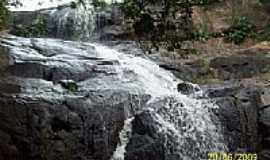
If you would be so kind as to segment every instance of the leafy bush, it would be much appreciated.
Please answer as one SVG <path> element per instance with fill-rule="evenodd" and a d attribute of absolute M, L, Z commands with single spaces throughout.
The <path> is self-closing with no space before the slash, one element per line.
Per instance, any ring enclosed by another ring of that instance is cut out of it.
<path fill-rule="evenodd" d="M 270 11 L 270 1 L 268 0 L 259 0 L 259 1 L 267 11 Z"/>
<path fill-rule="evenodd" d="M 254 25 L 245 17 L 239 17 L 237 18 L 236 18 L 233 24 L 228 30 L 224 31 L 224 35 L 226 40 L 233 42 L 236 44 L 241 44 L 247 37 L 251 35 L 254 30 Z"/>
<path fill-rule="evenodd" d="M 135 0 L 124 0 L 123 5 L 122 3 L 121 7 L 126 16 L 131 18 L 135 18 L 140 16 L 141 11 L 140 4 L 139 6 Z"/>
<path fill-rule="evenodd" d="M 9 12 L 7 8 L 6 9 L 7 1 L 5 0 L 1 0 L 0 3 L 0 30 L 2 30 L 6 28 L 9 15 Z"/>
<path fill-rule="evenodd" d="M 93 0 L 92 3 L 94 7 L 99 7 L 103 8 L 107 6 L 107 4 L 105 0 Z"/>
<path fill-rule="evenodd" d="M 73 9 L 77 8 L 77 3 L 73 1 L 70 3 L 70 7 Z"/>
<path fill-rule="evenodd" d="M 194 40 L 196 40 L 204 42 L 208 40 L 211 36 L 211 35 L 212 34 L 207 31 L 200 29 L 201 30 L 196 30 L 198 31 L 193 32 L 193 36 Z"/>
<path fill-rule="evenodd" d="M 18 35 L 16 36 L 31 37 L 41 37 L 46 35 L 47 33 L 47 23 L 44 17 L 42 16 L 38 16 L 33 22 L 30 26 L 17 25 L 13 27 L 12 31 L 11 29 L 11 34 Z"/>
<path fill-rule="evenodd" d="M 256 33 L 255 38 L 257 41 L 270 41 L 270 24 L 269 24 L 265 26 L 264 27 L 264 28 L 258 32 Z"/>

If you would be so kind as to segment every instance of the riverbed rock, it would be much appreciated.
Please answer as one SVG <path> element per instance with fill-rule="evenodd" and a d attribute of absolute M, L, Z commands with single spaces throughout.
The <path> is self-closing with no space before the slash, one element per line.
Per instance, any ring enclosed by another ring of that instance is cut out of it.
<path fill-rule="evenodd" d="M 64 158 L 68 160 L 106 160 L 110 159 L 120 141 L 119 134 L 122 129 L 126 119 L 135 116 L 132 122 L 132 134 L 126 147 L 125 158 L 129 160 L 151 159 L 160 160 L 178 160 L 186 156 L 192 159 L 201 158 L 206 158 L 208 151 L 215 147 L 214 139 L 223 142 L 228 145 L 228 151 L 233 152 L 240 150 L 251 152 L 257 149 L 262 139 L 267 143 L 267 134 L 261 136 L 257 128 L 260 128 L 258 120 L 262 120 L 259 113 L 260 90 L 253 86 L 238 85 L 233 83 L 201 86 L 206 95 L 192 99 L 179 93 L 173 96 L 169 95 L 159 97 L 154 101 L 146 86 L 142 86 L 139 73 L 136 66 L 129 70 L 125 60 L 125 69 L 120 71 L 122 62 L 118 62 L 125 58 L 122 54 L 120 59 L 114 59 L 113 51 L 102 48 L 98 51 L 101 46 L 89 43 L 39 38 L 22 38 L 10 36 L 1 38 L 0 48 L 6 51 L 0 56 L 5 55 L 11 63 L 3 63 L 6 74 L 0 80 L 0 143 L 0 158 L 16 160 L 41 159 L 50 159 L 55 160 Z M 137 56 L 144 57 L 139 49 L 130 50 L 135 46 L 125 44 L 121 47 L 119 43 L 116 48 L 124 52 L 128 45 L 127 57 Z M 69 84 L 76 84 L 76 91 L 71 91 L 64 87 Z M 216 135 L 217 130 L 224 134 L 222 138 Z M 145 65 L 158 66 L 146 61 Z M 147 80 L 147 84 L 150 84 L 147 76 L 142 78 Z M 133 62 L 139 59 L 132 59 L 129 63 Z M 213 100 L 213 104 L 209 102 L 209 98 Z M 216 104 L 220 107 L 210 107 Z M 140 58 L 138 63 L 145 60 Z M 218 125 L 222 128 L 214 128 Z M 222 144 L 216 148 L 222 148 Z"/>
<path fill-rule="evenodd" d="M 226 141 L 231 152 L 239 150 L 245 150 L 251 152 L 256 152 L 262 142 L 261 140 L 263 135 L 261 133 L 258 129 L 259 127 L 259 122 L 258 120 L 260 116 L 259 114 L 260 106 L 260 97 L 261 89 L 255 86 L 245 86 L 238 83 L 226 83 L 224 84 L 214 85 L 202 86 L 202 88 L 208 96 L 212 97 L 216 102 L 219 107 L 218 115 L 220 120 L 224 127 L 224 135 L 226 135 Z"/>
<path fill-rule="evenodd" d="M 67 4 L 67 5 L 34 11 L 21 11 L 13 12 L 11 18 L 11 29 L 10 33 L 18 36 L 29 37 L 44 37 L 59 38 L 69 40 L 86 40 L 90 39 L 95 28 L 94 13 L 93 7 L 88 5 L 84 7 L 82 5 L 78 5 L 74 8 Z"/>
<path fill-rule="evenodd" d="M 200 90 L 200 89 L 199 87 L 189 83 L 185 83 L 185 82 L 183 83 L 179 83 L 177 86 L 178 92 L 183 93 L 181 94 L 189 95 L 196 92 Z"/>
<path fill-rule="evenodd" d="M 268 107 L 264 109 L 261 111 L 260 121 L 261 123 L 269 128 L 270 128 L 270 107 Z"/>
<path fill-rule="evenodd" d="M 62 87 L 70 91 L 74 91 L 73 92 L 78 90 L 78 85 L 76 84 L 77 83 L 72 80 L 61 80 L 60 83 Z"/>
<path fill-rule="evenodd" d="M 246 55 L 238 56 L 222 57 L 218 57 L 210 61 L 210 67 L 211 67 L 218 70 L 218 76 L 222 79 L 227 79 L 225 80 L 232 79 L 251 78 L 251 77 L 264 73 L 270 72 L 270 65 L 269 67 L 270 62 L 270 58 L 258 54 L 256 55 Z"/>
<path fill-rule="evenodd" d="M 87 159 L 88 160 L 109 160 L 114 151 L 119 141 L 119 132 L 122 130 L 124 122 L 128 117 L 145 106 L 147 101 L 151 98 L 148 94 L 138 93 L 124 86 L 122 86 L 112 83 L 121 83 L 114 69 L 118 63 L 112 62 L 99 57 L 94 46 L 67 41 L 47 39 L 29 39 L 8 36 L 9 38 L 2 38 L 0 48 L 6 50 L 6 52 L 1 52 L 1 56 L 10 57 L 14 63 L 9 63 L 3 62 L 5 77 L 1 77 L 0 82 L 0 158 L 14 160 L 27 160 L 31 159 L 40 160 L 47 159 L 56 160 L 60 159 L 75 160 Z M 71 92 L 68 86 L 76 84 L 76 91 Z M 54 76 L 46 73 L 51 73 L 58 74 Z"/>

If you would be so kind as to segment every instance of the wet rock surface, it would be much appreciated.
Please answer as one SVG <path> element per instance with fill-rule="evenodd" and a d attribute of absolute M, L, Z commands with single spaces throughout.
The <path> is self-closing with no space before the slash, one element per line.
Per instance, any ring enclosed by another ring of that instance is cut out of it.
<path fill-rule="evenodd" d="M 198 96 L 200 100 L 192 99 L 185 95 L 180 94 L 176 97 L 166 96 L 158 100 L 153 101 L 151 87 L 149 91 L 140 89 L 148 87 L 138 83 L 146 80 L 137 80 L 139 72 L 133 69 L 132 63 L 137 64 L 144 59 L 133 59 L 123 72 L 119 72 L 119 67 L 127 62 L 113 59 L 115 53 L 104 54 L 100 51 L 106 52 L 106 48 L 100 49 L 98 45 L 87 43 L 81 43 L 51 39 L 27 39 L 10 36 L 1 38 L 1 56 L 7 57 L 2 69 L 3 76 L 0 81 L 0 137 L 1 141 L 0 148 L 0 158 L 11 159 L 21 159 L 25 160 L 32 159 L 59 159 L 63 157 L 70 159 L 106 160 L 110 159 L 117 147 L 121 138 L 119 134 L 123 128 L 126 119 L 133 116 L 131 136 L 126 146 L 125 159 L 132 160 L 140 159 L 151 160 L 178 160 L 187 155 L 187 159 L 204 158 L 213 148 L 224 150 L 213 142 L 214 136 L 217 140 L 222 139 L 227 146 L 228 152 L 236 152 L 240 150 L 247 152 L 261 152 L 260 156 L 267 157 L 269 148 L 268 104 L 267 99 L 268 91 L 267 87 L 262 88 L 253 86 L 246 86 L 236 83 L 230 82 L 223 84 L 202 85 L 201 88 L 205 95 Z M 133 43 L 124 43 L 125 46 L 134 47 L 134 51 L 128 50 L 119 43 L 111 43 L 111 46 L 126 53 L 128 57 L 133 56 L 144 57 L 140 50 L 135 48 Z M 174 87 L 177 92 L 177 84 L 184 84 L 181 90 L 189 93 L 191 88 L 194 93 L 195 87 L 182 82 L 176 83 Z M 211 128 L 211 123 L 221 126 L 220 130 L 224 137 L 215 137 L 218 132 L 219 128 Z M 209 107 L 209 98 L 220 107 Z M 144 68 L 148 67 L 146 61 Z M 152 74 L 148 73 L 146 79 Z M 123 73 L 121 78 L 118 73 Z M 198 126 L 203 126 L 201 131 Z M 155 88 L 159 86 L 150 86 Z M 193 135 L 194 139 L 189 137 Z"/>
<path fill-rule="evenodd" d="M 189 95 L 194 93 L 200 91 L 200 88 L 199 87 L 192 84 L 185 82 L 187 83 L 179 83 L 177 86 L 178 93 L 179 92 L 183 94 L 188 95 Z"/>
<path fill-rule="evenodd" d="M 110 88 L 108 84 L 117 79 L 112 65 L 116 63 L 99 57 L 93 46 L 81 45 L 79 43 L 48 39 L 26 39 L 9 36 L 10 37 L 1 39 L 1 48 L 6 52 L 1 52 L 1 56 L 8 56 L 13 63 L 8 64 L 1 68 L 5 73 L 5 77 L 1 77 L 0 97 L 0 158 L 13 160 L 20 159 L 26 160 L 31 159 L 68 159 L 109 160 L 114 151 L 119 140 L 119 133 L 123 126 L 124 120 L 136 111 L 143 107 L 150 98 L 147 94 L 133 93 L 124 88 L 118 87 Z M 86 81 L 91 78 L 91 82 Z"/>
<path fill-rule="evenodd" d="M 218 70 L 219 77 L 223 79 L 242 78 L 248 78 L 264 73 L 270 72 L 270 58 L 263 56 L 256 54 L 258 55 L 251 56 L 253 55 L 247 56 L 238 56 L 224 57 L 220 57 L 216 58 L 211 61 L 210 66 Z"/>
<path fill-rule="evenodd" d="M 69 40 L 88 40 L 92 38 L 92 34 L 96 26 L 94 16 L 95 18 L 93 7 L 86 4 L 85 6 L 79 5 L 75 7 L 71 7 L 68 3 L 67 5 L 34 11 L 21 11 L 13 12 L 11 18 L 11 29 L 10 33 L 18 36 L 29 37 L 44 37 L 59 38 Z"/>
<path fill-rule="evenodd" d="M 84 6 L 78 5 L 74 8 L 69 5 L 65 5 L 46 9 L 42 9 L 37 11 L 21 11 L 13 12 L 11 19 L 11 29 L 10 33 L 18 36 L 29 37 L 44 37 L 59 38 L 69 40 L 81 40 L 86 41 L 90 40 L 95 41 L 99 41 L 112 40 L 124 38 L 129 34 L 127 28 L 123 24 L 124 19 L 124 15 L 121 10 L 119 5 L 115 4 L 110 7 L 98 7 L 96 8 L 91 5 Z M 38 26 L 40 30 L 35 30 L 34 27 L 36 27 Z"/>

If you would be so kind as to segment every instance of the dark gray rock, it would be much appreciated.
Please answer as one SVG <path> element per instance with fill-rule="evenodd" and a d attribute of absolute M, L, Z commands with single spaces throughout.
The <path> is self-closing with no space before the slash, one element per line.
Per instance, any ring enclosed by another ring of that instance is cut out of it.
<path fill-rule="evenodd" d="M 230 150 L 230 151 L 234 151 L 238 149 L 240 147 L 241 141 L 240 136 L 241 138 L 241 125 L 240 121 L 239 112 L 235 103 L 235 99 L 231 97 L 227 97 L 229 98 L 217 98 L 216 101 L 218 106 L 220 106 L 219 115 L 219 119 L 220 117 L 222 124 L 223 122 L 224 130 L 224 134 L 226 135 L 228 146 Z"/>
<path fill-rule="evenodd" d="M 178 92 L 183 93 L 181 94 L 189 95 L 196 92 L 200 90 L 197 86 L 193 85 L 194 84 L 187 83 L 183 82 L 185 83 L 179 83 L 177 86 Z"/>
<path fill-rule="evenodd" d="M 210 67 L 211 67 L 218 70 L 218 74 L 220 78 L 225 79 L 245 78 L 249 78 L 262 73 L 266 73 L 270 71 L 270 65 L 269 67 L 270 62 L 270 58 L 258 54 L 256 55 L 243 55 L 239 56 L 221 57 L 214 58 L 210 63 Z"/>
<path fill-rule="evenodd" d="M 266 108 L 261 111 L 260 120 L 261 123 L 269 128 L 270 128 L 270 107 L 268 107 Z"/>
<path fill-rule="evenodd" d="M 77 83 L 71 80 L 61 80 L 60 82 L 61 86 L 70 91 L 77 91 L 78 89 L 78 85 L 76 84 Z"/>
<path fill-rule="evenodd" d="M 9 57 L 8 60 L 14 63 L 2 63 L 6 77 L 1 77 L 0 84 L 0 158 L 14 160 L 27 160 L 31 159 L 40 160 L 46 159 L 55 160 L 63 159 L 72 160 L 108 160 L 112 155 L 119 141 L 119 132 L 122 130 L 124 122 L 127 118 L 143 108 L 151 97 L 147 94 L 143 93 L 138 93 L 125 86 L 121 86 L 121 79 L 117 80 L 118 76 L 114 69 L 119 63 L 101 58 L 97 54 L 94 46 L 88 44 L 48 39 L 27 39 L 10 36 L 7 38 L 2 38 L 0 46 L 5 52 L 1 52 L 1 56 Z M 70 92 L 70 84 L 76 86 L 76 92 Z"/>
<path fill-rule="evenodd" d="M 259 155 L 258 159 L 265 160 L 269 160 L 270 158 L 270 150 L 265 150 L 261 151 L 258 155 Z"/>
<path fill-rule="evenodd" d="M 151 113 L 146 111 L 140 114 L 136 115 L 134 120 L 132 124 L 133 126 L 132 131 L 133 129 L 132 137 L 127 147 L 127 154 L 125 155 L 125 159 L 130 160 L 138 160 L 142 159 L 149 160 L 155 159 L 156 160 L 163 160 L 165 157 L 165 151 L 163 143 L 157 132 L 158 127 L 154 122 Z"/>
<path fill-rule="evenodd" d="M 229 83 L 219 84 L 214 84 L 202 85 L 201 87 L 204 92 L 205 95 L 211 98 L 226 97 L 232 97 L 237 94 L 242 87 L 241 86 L 236 84 L 233 82 L 227 82 Z"/>
<path fill-rule="evenodd" d="M 84 159 L 91 160 L 109 160 L 119 143 L 119 133 L 122 129 L 125 120 L 131 116 L 135 116 L 132 122 L 132 135 L 126 149 L 125 156 L 126 160 L 178 160 L 186 156 L 191 159 L 206 158 L 208 152 L 215 148 L 223 148 L 217 145 L 213 139 L 223 142 L 222 137 L 214 137 L 215 133 L 224 133 L 224 140 L 228 145 L 228 151 L 233 152 L 240 150 L 251 152 L 257 150 L 262 138 L 267 145 L 268 132 L 262 137 L 258 131 L 259 107 L 260 93 L 255 86 L 228 85 L 206 86 L 201 88 L 221 107 L 213 108 L 209 107 L 207 97 L 200 97 L 202 101 L 179 95 L 165 97 L 161 97 L 154 101 L 145 89 L 139 90 L 141 83 L 136 84 L 139 74 L 127 69 L 119 71 L 121 63 L 116 59 L 110 58 L 110 53 L 97 52 L 95 44 L 48 39 L 31 39 L 9 36 L 1 39 L 0 47 L 3 52 L 2 57 L 6 57 L 3 67 L 3 72 L 7 72 L 6 77 L 0 77 L 0 158 L 25 160 L 32 159 L 38 160 L 47 159 L 55 160 L 59 159 L 78 160 Z M 129 47 L 127 54 L 141 56 L 141 50 L 131 50 L 131 45 L 124 45 Z M 77 86 L 76 92 L 71 92 L 64 87 L 70 83 Z M 187 93 L 190 87 L 184 84 L 183 88 Z M 116 43 L 116 48 L 124 52 L 125 50 Z M 222 124 L 223 128 L 214 128 Z"/>
<path fill-rule="evenodd" d="M 251 86 L 247 87 L 236 85 L 231 85 L 230 89 L 228 85 L 216 87 L 217 91 L 212 87 L 209 88 L 210 91 L 205 91 L 212 97 L 217 97 L 213 98 L 220 107 L 217 113 L 220 120 L 224 127 L 224 135 L 226 135 L 226 141 L 231 152 L 236 151 L 239 149 L 243 149 L 250 152 L 256 152 L 259 147 L 261 143 L 262 134 L 258 131 L 259 125 L 258 119 L 259 117 L 259 113 L 260 103 L 259 99 L 260 95 L 260 89 L 256 87 Z"/>
<path fill-rule="evenodd" d="M 88 5 L 84 7 L 78 4 L 77 7 L 73 8 L 69 5 L 65 5 L 59 7 L 39 10 L 37 11 L 23 11 L 13 12 L 11 20 L 11 29 L 10 33 L 15 35 L 27 37 L 45 37 L 60 38 L 70 40 L 88 40 L 92 38 L 92 34 L 96 26 L 95 25 L 94 16 L 94 11 L 93 7 Z M 35 29 L 39 27 L 39 30 Z"/>
<path fill-rule="evenodd" d="M 29 100 L 18 98 L 15 100 L 11 97 L 1 97 L 0 102 L 0 136 L 1 140 L 0 151 L 0 158 L 2 155 L 6 159 L 50 159 L 54 160 L 63 157 L 70 159 L 108 160 L 112 154 L 118 142 L 118 135 L 123 126 L 123 122 L 131 111 L 130 104 L 130 99 L 135 99 L 136 95 L 133 96 L 122 92 L 113 92 L 108 95 L 108 90 L 106 94 L 100 93 L 91 94 L 91 99 L 86 97 L 77 99 L 79 98 L 66 97 L 63 101 L 59 99 L 57 104 L 52 104 L 53 102 L 45 102 L 41 100 L 36 101 L 28 99 Z M 134 102 L 133 106 L 138 106 Z"/>
<path fill-rule="evenodd" d="M 121 11 L 120 6 L 116 4 L 102 8 L 95 8 L 90 5 L 82 6 L 77 4 L 77 7 L 73 8 L 69 5 L 60 6 L 56 8 L 52 8 L 44 9 L 36 11 L 23 11 L 13 12 L 11 20 L 11 29 L 10 33 L 18 36 L 31 37 L 46 37 L 59 38 L 69 40 L 113 40 L 126 37 L 127 31 L 123 24 L 124 19 L 124 15 Z M 37 25 L 41 26 L 42 31 L 34 30 Z"/>

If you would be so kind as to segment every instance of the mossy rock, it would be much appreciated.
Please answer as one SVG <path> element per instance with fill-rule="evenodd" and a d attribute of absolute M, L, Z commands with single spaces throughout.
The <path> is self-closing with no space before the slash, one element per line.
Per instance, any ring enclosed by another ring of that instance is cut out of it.
<path fill-rule="evenodd" d="M 4 48 L 0 48 L 0 73 L 4 71 L 9 65 L 10 61 L 9 56 L 5 53 L 8 51 Z"/>
<path fill-rule="evenodd" d="M 60 82 L 61 86 L 66 89 L 72 92 L 74 92 L 78 91 L 78 85 L 76 84 L 77 83 L 72 80 L 63 80 L 61 81 Z"/>
<path fill-rule="evenodd" d="M 30 25 L 26 25 L 20 24 L 12 26 L 10 33 L 13 34 L 17 36 L 28 37 L 42 37 L 46 36 L 48 32 L 47 27 L 47 22 L 45 18 L 45 17 L 39 15 L 39 16 L 36 17 Z"/>

